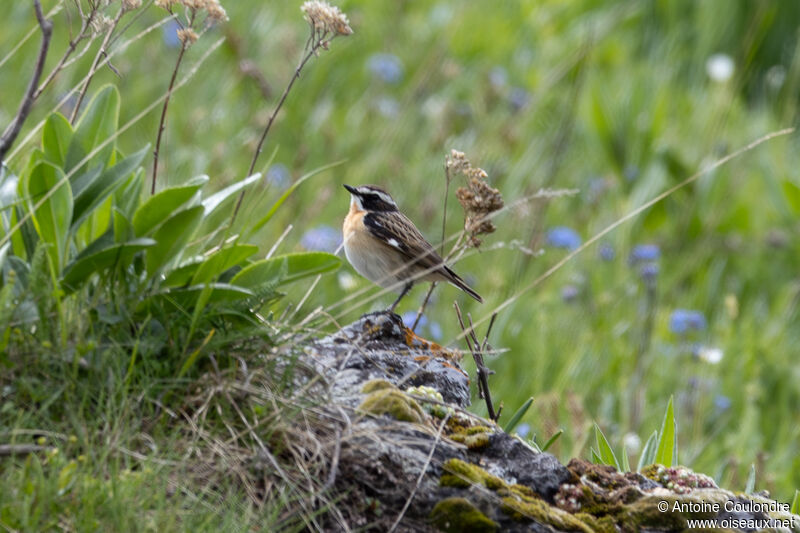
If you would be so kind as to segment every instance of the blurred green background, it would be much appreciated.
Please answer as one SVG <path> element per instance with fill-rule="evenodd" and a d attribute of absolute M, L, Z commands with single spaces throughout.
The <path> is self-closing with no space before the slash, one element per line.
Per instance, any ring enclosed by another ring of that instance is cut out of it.
<path fill-rule="evenodd" d="M 800 4 L 795 2 L 707 0 L 605 2 L 593 0 L 521 2 L 367 1 L 339 2 L 355 33 L 337 40 L 306 66 L 272 129 L 257 169 L 266 173 L 263 185 L 245 199 L 244 217 L 257 217 L 305 172 L 342 159 L 344 163 L 305 182 L 258 237 L 265 254 L 291 224 L 279 250 L 336 249 L 349 199 L 341 183 L 384 185 L 432 242 L 439 243 L 445 197 L 444 157 L 452 149 L 463 150 L 475 165 L 484 168 L 509 204 L 544 187 L 580 190 L 575 196 L 522 204 L 497 218 L 498 232 L 455 267 L 486 299 L 482 306 L 451 287 L 438 287 L 417 333 L 447 345 L 461 332 L 451 303 L 455 299 L 479 321 L 578 245 L 673 184 L 767 132 L 798 124 Z M 633 462 L 643 441 L 658 427 L 670 395 L 675 397 L 681 462 L 735 489 L 742 489 L 751 464 L 757 465 L 757 486 L 788 502 L 800 482 L 800 387 L 798 300 L 800 296 L 800 161 L 797 133 L 773 140 L 699 179 L 607 236 L 499 313 L 491 338 L 494 348 L 508 350 L 489 359 L 493 400 L 504 403 L 503 423 L 530 395 L 536 399 L 517 431 L 541 442 L 563 427 L 564 433 L 551 450 L 562 459 L 588 455 L 593 420 L 599 423 L 617 450 L 626 445 Z M 215 189 L 243 178 L 262 128 L 300 58 L 308 32 L 297 2 L 238 1 L 223 2 L 231 21 L 208 30 L 189 51 L 179 74 L 183 75 L 220 36 L 226 39 L 171 102 L 162 150 L 161 187 L 208 173 Z M 121 125 L 132 119 L 166 90 L 178 50 L 174 23 L 164 24 L 132 43 L 111 61 L 120 76 L 105 68 L 93 80 L 90 93 L 107 81 L 117 84 L 122 95 Z M 296 316 L 323 305 L 342 324 L 391 303 L 391 294 L 332 307 L 367 282 L 348 266 L 321 280 Z M 7 124 L 27 83 L 40 38 L 36 33 L 0 67 L 0 124 Z M 93 49 L 55 81 L 38 103 L 16 145 L 77 81 L 94 57 Z M 29 1 L 13 1 L 0 22 L 3 58 L 35 25 Z M 128 154 L 155 140 L 159 106 L 122 135 L 119 146 Z M 163 18 L 164 12 L 151 6 L 113 47 Z M 55 14 L 54 50 L 62 50 L 69 38 L 65 11 Z M 447 234 L 461 229 L 461 211 L 450 189 Z M 428 287 L 416 288 L 398 309 L 402 313 L 415 311 Z M 8 164 L 20 167 L 34 143 L 29 141 Z M 304 283 L 274 310 L 301 299 L 309 285 Z M 484 413 L 482 401 L 474 399 L 474 411 Z"/>

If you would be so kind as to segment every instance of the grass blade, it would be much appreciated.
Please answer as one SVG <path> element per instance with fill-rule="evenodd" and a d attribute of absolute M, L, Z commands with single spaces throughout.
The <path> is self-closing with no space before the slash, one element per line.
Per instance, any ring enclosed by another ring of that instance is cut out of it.
<path fill-rule="evenodd" d="M 756 472 L 755 465 L 751 463 L 751 467 L 747 478 L 745 487 L 744 492 L 746 494 L 753 494 L 755 489 L 756 479 Z"/>
<path fill-rule="evenodd" d="M 517 410 L 509 421 L 504 427 L 504 431 L 507 433 L 511 433 L 516 427 L 532 405 L 535 398 L 531 397 L 523 403 L 521 407 Z"/>
<path fill-rule="evenodd" d="M 655 456 L 655 462 L 666 467 L 671 467 L 677 453 L 675 444 L 677 435 L 676 425 L 674 420 L 673 399 L 671 396 L 670 398 L 659 435 L 658 447 Z"/>
<path fill-rule="evenodd" d="M 643 447 L 637 466 L 637 471 L 641 471 L 644 467 L 654 463 L 656 454 L 656 450 L 658 439 L 658 432 L 654 431 Z"/>
<path fill-rule="evenodd" d="M 599 426 L 595 423 L 594 425 L 596 441 L 597 446 L 602 463 L 613 466 L 618 470 L 620 470 L 620 465 L 609 443 Z"/>
<path fill-rule="evenodd" d="M 559 429 L 558 431 L 549 438 L 541 449 L 542 453 L 543 452 L 550 448 L 558 439 L 563 433 L 564 431 L 563 429 Z"/>

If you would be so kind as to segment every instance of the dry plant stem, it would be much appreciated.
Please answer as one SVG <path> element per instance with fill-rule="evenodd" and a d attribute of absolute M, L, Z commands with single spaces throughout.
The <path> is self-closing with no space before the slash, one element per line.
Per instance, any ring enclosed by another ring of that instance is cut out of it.
<path fill-rule="evenodd" d="M 4 132 L 0 140 L 0 164 L 4 159 L 6 154 L 18 136 L 23 124 L 29 114 L 35 99 L 35 92 L 42 74 L 51 39 L 53 27 L 52 22 L 44 17 L 39 0 L 34 0 L 34 8 L 37 20 L 42 32 L 42 41 L 32 77 L 27 88 L 26 93 L 21 103 L 16 115 Z"/>
<path fill-rule="evenodd" d="M 476 364 L 478 379 L 478 384 L 479 394 L 485 401 L 489 418 L 493 421 L 497 421 L 497 413 L 495 412 L 488 385 L 488 380 L 489 370 L 485 367 L 481 350 L 481 345 L 477 340 L 470 316 L 470 328 L 466 326 L 458 303 L 454 301 L 454 305 L 463 333 L 464 338 Z"/>
<path fill-rule="evenodd" d="M 313 41 L 310 49 L 297 66 L 278 103 L 269 118 L 266 126 L 261 136 L 246 176 L 252 175 L 259 156 L 262 151 L 263 145 L 270 129 L 276 117 L 287 97 L 296 80 L 299 78 L 301 71 L 305 65 L 317 52 L 322 46 L 322 40 Z M 240 194 L 235 207 L 231 220 L 231 225 L 233 224 L 240 209 L 244 197 L 245 191 L 243 190 Z"/>
<path fill-rule="evenodd" d="M 172 74 L 164 103 L 162 108 L 154 151 L 153 170 L 151 184 L 151 195 L 155 194 L 157 179 L 160 146 L 163 133 L 165 129 L 165 123 L 167 111 L 174 86 L 181 63 L 187 49 L 187 41 L 183 41 Z"/>
<path fill-rule="evenodd" d="M 79 94 L 70 118 L 70 123 L 74 124 L 80 109 L 83 99 L 84 99 L 94 75 L 99 69 L 99 65 L 101 60 L 106 57 L 105 50 L 117 25 L 124 13 L 124 11 L 121 6 L 111 25 L 107 31 L 92 64 L 90 70 L 90 74 L 87 78 Z"/>
<path fill-rule="evenodd" d="M 96 14 L 96 10 L 92 10 L 82 23 L 81 29 L 77 37 L 70 40 L 66 50 L 56 65 L 40 85 L 34 94 L 34 99 L 38 99 L 47 87 L 65 67 L 67 61 L 77 48 L 78 44 L 86 38 L 93 19 Z"/>

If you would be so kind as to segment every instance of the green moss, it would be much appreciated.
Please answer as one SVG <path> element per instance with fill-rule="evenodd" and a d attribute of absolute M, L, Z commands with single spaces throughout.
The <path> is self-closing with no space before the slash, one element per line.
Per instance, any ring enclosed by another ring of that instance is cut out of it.
<path fill-rule="evenodd" d="M 593 533 L 593 529 L 569 513 L 558 508 L 550 506 L 543 500 L 525 497 L 507 496 L 502 499 L 501 509 L 515 520 L 521 521 L 530 520 L 534 520 L 541 523 L 549 524 L 560 530 L 579 531 L 583 531 L 587 533 Z"/>
<path fill-rule="evenodd" d="M 396 388 L 383 388 L 370 393 L 359 406 L 359 411 L 377 416 L 382 415 L 389 415 L 398 420 L 419 423 L 423 423 L 426 419 L 425 412 L 417 402 Z"/>
<path fill-rule="evenodd" d="M 494 430 L 487 426 L 481 426 L 476 426 L 465 428 L 465 433 L 468 435 L 472 435 L 481 433 L 488 434 L 493 434 Z"/>
<path fill-rule="evenodd" d="M 396 389 L 397 387 L 390 382 L 386 380 L 382 379 L 375 379 L 369 381 L 362 386 L 361 392 L 368 394 L 379 390 L 390 389 Z"/>
<path fill-rule="evenodd" d="M 468 449 L 473 450 L 482 449 L 490 445 L 490 434 L 484 433 L 479 433 L 470 435 L 461 433 L 457 433 L 449 436 L 449 438 L 454 441 L 466 445 Z"/>
<path fill-rule="evenodd" d="M 575 513 L 574 517 L 585 523 L 592 531 L 599 533 L 617 533 L 618 530 L 613 517 L 608 515 L 601 517 L 597 517 L 587 513 Z"/>
<path fill-rule="evenodd" d="M 445 486 L 466 488 L 475 485 L 482 485 L 491 490 L 498 490 L 506 486 L 505 482 L 498 477 L 490 474 L 485 470 L 477 466 L 458 459 L 453 458 L 444 463 L 444 472 L 440 479 L 440 485 Z"/>
<path fill-rule="evenodd" d="M 452 497 L 441 501 L 436 504 L 429 515 L 430 522 L 441 531 L 457 533 L 467 531 L 479 533 L 489 533 L 497 531 L 498 525 L 481 512 L 470 502 L 463 498 Z"/>

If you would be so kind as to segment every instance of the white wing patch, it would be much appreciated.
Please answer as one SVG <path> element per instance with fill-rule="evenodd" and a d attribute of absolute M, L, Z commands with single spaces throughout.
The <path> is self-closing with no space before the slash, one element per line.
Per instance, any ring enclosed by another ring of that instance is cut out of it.
<path fill-rule="evenodd" d="M 388 242 L 388 244 L 395 248 L 399 249 L 401 248 L 400 244 L 396 239 L 392 238 L 390 238 L 387 242 Z"/>

